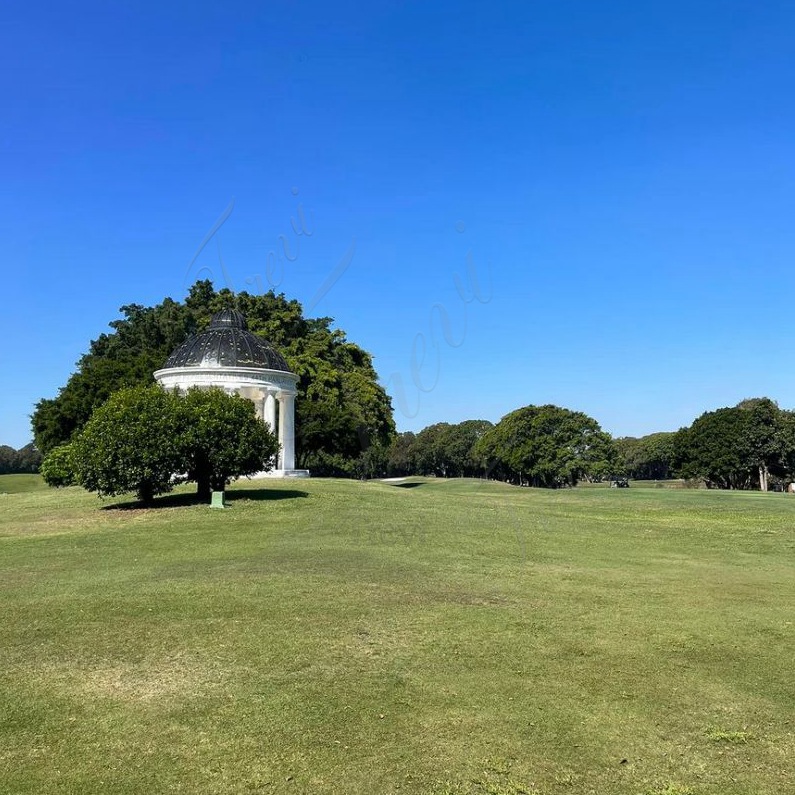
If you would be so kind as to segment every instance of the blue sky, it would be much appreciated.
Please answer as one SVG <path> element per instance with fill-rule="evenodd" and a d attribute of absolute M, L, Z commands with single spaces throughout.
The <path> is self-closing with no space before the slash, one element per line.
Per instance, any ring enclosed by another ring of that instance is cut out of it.
<path fill-rule="evenodd" d="M 252 293 L 273 288 L 331 318 L 373 356 L 393 400 L 399 430 L 416 430 L 434 422 L 499 417 L 518 406 L 551 402 L 588 413 L 616 436 L 677 429 L 706 410 L 762 394 L 795 408 L 795 367 L 790 356 L 795 252 L 795 106 L 793 102 L 795 6 L 782 2 L 532 0 L 488 3 L 137 2 L 127 9 L 103 2 L 12 2 L 4 6 L 0 74 L 0 220 L 3 246 L 0 442 L 19 447 L 31 439 L 28 416 L 38 398 L 55 396 L 88 346 L 127 303 L 155 304 L 167 296 L 180 300 L 196 277 Z M 194 262 L 198 245 L 226 217 Z"/>

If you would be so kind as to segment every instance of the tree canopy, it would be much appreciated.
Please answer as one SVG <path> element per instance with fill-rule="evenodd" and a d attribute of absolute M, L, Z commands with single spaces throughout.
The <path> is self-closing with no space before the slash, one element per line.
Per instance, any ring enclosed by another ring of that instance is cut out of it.
<path fill-rule="evenodd" d="M 274 434 L 257 418 L 251 401 L 235 395 L 228 395 L 218 389 L 205 390 L 193 388 L 180 401 L 180 410 L 183 415 L 182 443 L 185 457 L 183 469 L 189 480 L 197 482 L 197 491 L 202 496 L 209 496 L 211 491 L 222 491 L 230 478 L 254 474 L 266 468 L 278 452 L 278 442 Z"/>
<path fill-rule="evenodd" d="M 791 479 L 794 473 L 795 455 L 795 414 L 781 409 L 770 398 L 755 398 L 742 401 L 737 406 L 722 408 L 702 414 L 690 426 L 679 430 L 674 439 L 674 461 L 681 477 L 702 479 L 709 487 L 732 489 L 746 489 L 757 488 L 765 492 L 769 489 L 771 478 Z"/>
<path fill-rule="evenodd" d="M 658 432 L 638 438 L 634 437 L 623 437 L 613 440 L 618 453 L 619 467 L 622 474 L 630 478 L 642 480 L 663 480 L 671 477 L 674 453 L 674 432 Z"/>
<path fill-rule="evenodd" d="M 39 400 L 31 419 L 36 445 L 44 454 L 69 440 L 86 425 L 92 412 L 120 388 L 153 384 L 153 372 L 162 367 L 170 353 L 192 333 L 205 329 L 213 313 L 230 306 L 245 314 L 250 331 L 269 340 L 282 354 L 291 368 L 299 377 L 296 411 L 296 465 L 310 468 L 317 473 L 353 474 L 357 458 L 372 445 L 388 446 L 395 434 L 391 400 L 379 382 L 369 353 L 348 340 L 343 330 L 332 328 L 332 318 L 305 318 L 300 303 L 270 291 L 261 295 L 216 291 L 209 280 L 195 282 L 183 304 L 168 298 L 152 308 L 132 303 L 121 308 L 123 317 L 110 323 L 113 332 L 101 334 L 77 363 L 77 369 L 55 397 Z"/>
<path fill-rule="evenodd" d="M 484 434 L 475 446 L 474 453 L 486 461 L 495 477 L 517 484 L 551 488 L 576 484 L 583 478 L 600 479 L 610 475 L 616 465 L 617 455 L 610 436 L 602 430 L 596 420 L 582 413 L 551 405 L 536 406 L 530 405 L 509 413 L 495 426 Z"/>

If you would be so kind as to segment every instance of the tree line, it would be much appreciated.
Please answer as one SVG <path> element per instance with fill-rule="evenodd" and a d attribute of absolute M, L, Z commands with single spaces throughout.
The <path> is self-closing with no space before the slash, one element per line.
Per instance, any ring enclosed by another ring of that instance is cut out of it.
<path fill-rule="evenodd" d="M 597 481 L 623 477 L 639 480 L 663 480 L 679 478 L 707 488 L 757 490 L 783 489 L 795 480 L 795 412 L 782 409 L 770 398 L 750 398 L 734 406 L 705 412 L 690 425 L 673 432 L 659 432 L 640 437 L 612 437 L 603 431 L 595 420 L 584 414 L 555 406 L 528 406 L 507 414 L 496 426 L 485 420 L 471 420 L 455 425 L 440 422 L 415 433 L 400 433 L 382 458 L 380 472 L 389 476 L 426 475 L 442 477 L 483 476 L 518 484 L 553 488 L 573 485 L 582 480 Z"/>
<path fill-rule="evenodd" d="M 306 318 L 301 303 L 271 291 L 262 295 L 215 290 L 210 280 L 195 282 L 183 303 L 168 298 L 152 308 L 134 304 L 121 307 L 123 317 L 108 324 L 112 330 L 95 338 L 56 397 L 40 399 L 31 418 L 35 444 L 20 451 L 0 447 L 0 472 L 35 470 L 39 457 L 77 438 L 96 410 L 120 389 L 153 384 L 152 374 L 189 335 L 205 328 L 214 312 L 232 306 L 246 315 L 250 331 L 269 340 L 282 354 L 299 379 L 296 407 L 296 465 L 320 475 L 371 477 L 415 475 L 489 477 L 523 485 L 555 487 L 622 476 L 637 479 L 682 478 L 714 488 L 770 490 L 795 481 L 795 413 L 780 408 L 770 398 L 756 398 L 705 413 L 679 431 L 613 439 L 591 416 L 554 405 L 524 406 L 503 417 L 497 424 L 479 418 L 459 423 L 437 423 L 417 432 L 396 433 L 391 401 L 378 379 L 370 354 L 332 326 L 332 318 Z"/>
<path fill-rule="evenodd" d="M 34 444 L 31 443 L 19 449 L 6 445 L 0 445 L 0 474 L 36 473 L 38 471 L 42 456 Z"/>
<path fill-rule="evenodd" d="M 640 438 L 626 437 L 615 440 L 623 474 L 636 479 L 657 479 L 680 478 L 715 489 L 767 490 L 784 488 L 795 481 L 795 412 L 782 409 L 769 397 L 745 399 L 736 405 L 705 412 L 688 425 L 675 432 L 655 433 Z"/>
<path fill-rule="evenodd" d="M 612 439 L 594 419 L 582 413 L 552 405 L 535 406 L 529 405 L 511 412 L 495 425 L 486 420 L 468 420 L 458 424 L 439 423 L 425 428 L 416 434 L 409 432 L 399 434 L 384 457 L 382 470 L 390 476 L 422 475 L 444 477 L 486 477 L 520 485 L 554 488 L 576 485 L 581 480 L 603 480 L 619 469 L 618 455 Z"/>

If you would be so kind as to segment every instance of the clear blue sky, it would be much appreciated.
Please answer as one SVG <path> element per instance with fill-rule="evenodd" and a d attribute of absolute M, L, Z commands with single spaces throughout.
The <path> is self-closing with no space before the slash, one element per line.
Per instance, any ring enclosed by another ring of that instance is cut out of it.
<path fill-rule="evenodd" d="M 399 430 L 417 430 L 432 422 L 499 417 L 518 406 L 551 402 L 588 413 L 616 436 L 677 429 L 706 410 L 762 394 L 795 408 L 792 328 L 795 250 L 795 5 L 786 2 L 529 0 L 521 2 L 203 2 L 69 3 L 11 0 L 3 8 L 0 135 L 2 270 L 0 442 L 19 447 L 31 439 L 28 417 L 39 397 L 54 397 L 82 354 L 126 303 L 182 299 L 195 278 L 213 276 L 216 285 L 258 292 L 272 287 L 309 305 L 322 293 L 311 314 L 330 316 L 369 352 L 394 401 Z M 191 266 L 200 243 L 231 206 L 231 213 Z M 480 297 L 465 305 L 455 286 L 472 299 L 471 272 L 479 282 Z"/>

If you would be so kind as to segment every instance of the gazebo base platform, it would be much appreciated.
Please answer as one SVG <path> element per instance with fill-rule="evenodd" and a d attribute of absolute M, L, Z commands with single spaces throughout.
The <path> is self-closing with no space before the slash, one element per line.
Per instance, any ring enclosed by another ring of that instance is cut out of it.
<path fill-rule="evenodd" d="M 248 476 L 251 479 L 278 478 L 306 478 L 310 477 L 310 471 L 303 469 L 291 469 L 287 470 L 281 469 L 265 471 Z"/>

